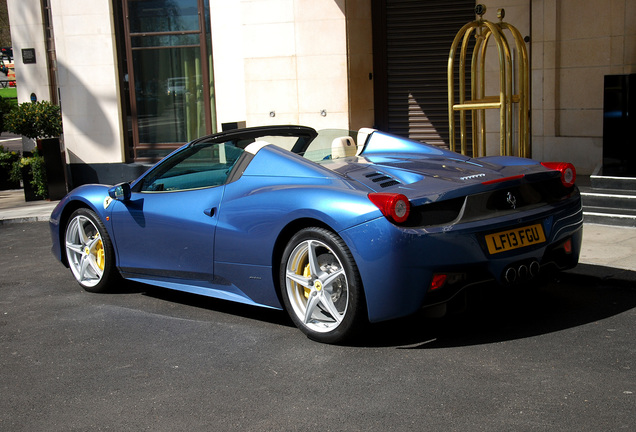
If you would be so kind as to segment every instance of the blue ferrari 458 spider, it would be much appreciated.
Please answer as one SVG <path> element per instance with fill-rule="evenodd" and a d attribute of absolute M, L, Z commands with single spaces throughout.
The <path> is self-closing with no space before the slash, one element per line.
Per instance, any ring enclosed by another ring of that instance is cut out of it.
<path fill-rule="evenodd" d="M 578 263 L 582 234 L 582 208 L 573 165 L 566 163 L 544 163 L 516 157 L 491 157 L 473 158 L 371 129 L 363 129 L 356 133 L 333 130 L 321 131 L 299 126 L 267 126 L 224 132 L 200 138 L 176 150 L 134 181 L 113 186 L 85 185 L 72 190 L 53 211 L 50 222 L 54 253 L 86 291 L 104 292 L 123 279 L 254 305 L 286 310 L 295 324 L 312 339 L 329 343 L 343 342 L 366 324 L 410 315 L 422 307 L 445 304 L 476 284 L 515 284 L 551 271 L 571 268 Z"/>

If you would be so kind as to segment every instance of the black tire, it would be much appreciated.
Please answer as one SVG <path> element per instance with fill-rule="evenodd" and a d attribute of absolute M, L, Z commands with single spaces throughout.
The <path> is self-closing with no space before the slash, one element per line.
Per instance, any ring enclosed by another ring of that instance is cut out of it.
<path fill-rule="evenodd" d="M 86 291 L 98 293 L 106 292 L 111 289 L 114 282 L 120 278 L 114 262 L 114 253 L 111 241 L 103 223 L 91 209 L 81 208 L 72 213 L 65 228 L 64 235 L 64 244 L 67 260 L 72 273 L 76 280 Z"/>
<path fill-rule="evenodd" d="M 312 227 L 303 229 L 294 235 L 288 243 L 282 257 L 280 269 L 280 282 L 284 305 L 295 325 L 311 339 L 325 343 L 341 343 L 352 338 L 367 322 L 366 310 L 362 285 L 357 267 L 350 251 L 342 239 L 327 229 Z"/>

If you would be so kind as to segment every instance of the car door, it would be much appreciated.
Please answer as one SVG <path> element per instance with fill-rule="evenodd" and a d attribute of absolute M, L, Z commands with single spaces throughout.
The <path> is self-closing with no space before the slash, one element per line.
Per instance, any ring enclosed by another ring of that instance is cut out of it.
<path fill-rule="evenodd" d="M 226 181 L 233 165 L 243 151 L 228 143 L 204 143 L 188 147 L 171 156 L 153 169 L 133 187 L 130 200 L 113 202 L 111 221 L 116 240 L 115 244 L 119 268 L 126 277 L 168 282 L 187 283 L 202 286 L 210 286 L 214 278 L 214 238 L 219 208 L 222 199 Z"/>

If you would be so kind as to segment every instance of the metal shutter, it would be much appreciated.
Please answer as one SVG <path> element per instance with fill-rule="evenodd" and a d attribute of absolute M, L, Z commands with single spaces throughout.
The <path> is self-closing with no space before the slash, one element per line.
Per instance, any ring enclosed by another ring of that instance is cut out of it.
<path fill-rule="evenodd" d="M 436 145 L 447 146 L 449 141 L 447 105 L 447 67 L 449 50 L 454 38 L 463 25 L 475 19 L 474 9 L 476 1 L 460 0 L 386 0 L 385 12 L 387 103 L 388 130 L 392 133 Z"/>

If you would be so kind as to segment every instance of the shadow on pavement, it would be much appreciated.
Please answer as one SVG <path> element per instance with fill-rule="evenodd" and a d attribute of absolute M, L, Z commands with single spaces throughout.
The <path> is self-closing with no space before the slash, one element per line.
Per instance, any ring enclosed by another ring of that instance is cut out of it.
<path fill-rule="evenodd" d="M 395 346 L 406 349 L 432 349 L 496 343 L 546 334 L 595 322 L 621 313 L 636 307 L 636 272 L 605 267 L 580 264 L 575 271 L 561 273 L 558 277 L 545 285 L 534 289 L 481 291 L 470 293 L 467 309 L 461 313 L 447 315 L 441 318 L 429 318 L 424 312 L 399 320 L 373 325 L 359 342 L 364 346 Z"/>
<path fill-rule="evenodd" d="M 130 281 L 124 281 L 121 290 L 116 291 L 119 293 L 139 293 L 149 297 L 165 301 L 227 314 L 289 327 L 294 327 L 292 321 L 284 311 L 248 305 L 210 297 L 158 287 Z"/>
<path fill-rule="evenodd" d="M 581 264 L 574 270 L 563 273 L 543 286 L 504 290 L 491 288 L 471 291 L 466 310 L 458 313 L 450 313 L 441 318 L 429 317 L 426 311 L 402 319 L 371 325 L 350 344 L 357 347 L 396 347 L 400 349 L 433 349 L 488 344 L 542 335 L 598 321 L 621 313 L 636 307 L 636 272 L 604 267 Z M 125 281 L 118 293 L 139 293 L 157 299 L 288 327 L 295 327 L 284 311 L 262 308 L 156 287 L 134 282 Z M 305 337 L 298 331 L 298 338 Z"/>

